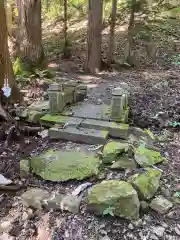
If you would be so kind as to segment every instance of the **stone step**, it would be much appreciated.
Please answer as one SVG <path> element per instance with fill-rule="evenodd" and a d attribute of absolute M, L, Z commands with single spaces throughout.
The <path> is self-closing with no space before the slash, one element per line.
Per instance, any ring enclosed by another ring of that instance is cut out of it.
<path fill-rule="evenodd" d="M 129 126 L 128 124 L 123 124 L 114 122 L 104 121 L 97 120 L 91 119 L 86 119 L 81 123 L 81 127 L 90 129 L 94 129 L 99 130 L 108 131 L 110 137 L 116 138 L 127 139 L 128 132 Z"/>
<path fill-rule="evenodd" d="M 63 129 L 55 126 L 49 129 L 49 135 L 50 139 L 57 139 L 69 141 L 73 142 L 77 142 L 81 143 L 97 145 L 98 144 L 105 144 L 108 138 L 108 133 L 107 131 L 95 130 L 82 128 L 78 128 L 70 126 Z"/>
<path fill-rule="evenodd" d="M 125 139 L 127 139 L 129 125 L 127 124 L 118 123 L 114 122 L 104 121 L 92 119 L 87 119 L 72 117 L 57 115 L 52 116 L 50 115 L 46 115 L 41 118 L 41 124 L 46 126 L 51 127 L 55 124 L 59 124 L 57 125 L 62 126 L 65 124 L 67 124 L 67 126 L 79 126 L 83 128 L 99 130 L 106 131 L 108 131 L 110 137 Z"/>

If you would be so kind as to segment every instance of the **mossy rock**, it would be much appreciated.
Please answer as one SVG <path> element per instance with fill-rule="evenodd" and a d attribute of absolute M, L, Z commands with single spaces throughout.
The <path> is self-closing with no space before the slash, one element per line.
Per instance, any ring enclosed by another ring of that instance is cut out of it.
<path fill-rule="evenodd" d="M 32 73 L 32 69 L 30 65 L 25 62 L 22 61 L 18 58 L 17 58 L 14 63 L 13 66 L 14 73 L 15 75 L 19 75 L 25 77 L 30 77 L 30 76 Z"/>
<path fill-rule="evenodd" d="M 154 196 L 158 189 L 160 184 L 161 172 L 159 170 L 151 168 L 145 168 L 143 172 L 135 174 L 129 178 L 129 182 L 133 185 L 138 192 L 141 199 L 150 199 Z"/>
<path fill-rule="evenodd" d="M 29 160 L 21 160 L 20 163 L 20 176 L 23 177 L 27 177 L 29 174 L 30 169 L 29 164 Z"/>
<path fill-rule="evenodd" d="M 113 169 L 125 170 L 126 169 L 136 169 L 137 167 L 137 165 L 135 161 L 133 160 L 135 159 L 131 159 L 127 156 L 121 156 L 117 161 L 112 164 L 110 168 Z"/>
<path fill-rule="evenodd" d="M 146 147 L 141 148 L 141 146 L 137 148 L 135 148 L 134 153 L 134 157 L 137 163 L 142 167 L 147 167 L 152 166 L 158 163 L 160 163 L 166 160 L 166 158 L 162 157 L 160 152 L 146 148 Z"/>
<path fill-rule="evenodd" d="M 103 163 L 108 163 L 110 164 L 117 160 L 117 159 L 119 155 L 128 151 L 128 143 L 124 142 L 111 141 L 109 142 L 104 146 L 103 153 L 103 160 L 102 158 Z"/>
<path fill-rule="evenodd" d="M 134 220 L 139 218 L 139 211 L 140 205 L 137 193 L 132 186 L 132 185 L 124 181 L 112 180 L 102 181 L 101 183 L 94 186 L 89 190 L 88 197 L 88 210 L 98 215 L 104 215 L 104 212 L 109 208 L 110 208 L 114 216 L 123 217 L 130 220 Z"/>
<path fill-rule="evenodd" d="M 51 149 L 39 156 L 32 157 L 31 160 L 31 166 L 32 172 L 38 175 L 44 179 L 44 180 L 57 181 L 65 181 L 74 179 L 81 180 L 98 174 L 101 161 L 92 154 L 88 154 L 83 152 L 63 152 Z"/>

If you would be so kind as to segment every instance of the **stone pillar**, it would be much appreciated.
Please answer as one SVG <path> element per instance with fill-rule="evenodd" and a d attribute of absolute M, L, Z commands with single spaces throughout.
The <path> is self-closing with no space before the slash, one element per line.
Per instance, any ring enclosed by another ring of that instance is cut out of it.
<path fill-rule="evenodd" d="M 49 105 L 50 113 L 53 114 L 61 113 L 63 110 L 66 104 L 64 100 L 64 93 L 62 87 L 62 86 L 63 85 L 59 84 L 54 83 L 56 84 L 51 84 L 49 87 L 48 91 L 49 99 Z"/>
<path fill-rule="evenodd" d="M 111 120 L 119 122 L 126 123 L 128 120 L 129 109 L 128 104 L 128 98 L 129 94 L 127 90 L 121 87 L 117 87 L 119 88 L 115 88 L 112 92 L 111 109 Z"/>

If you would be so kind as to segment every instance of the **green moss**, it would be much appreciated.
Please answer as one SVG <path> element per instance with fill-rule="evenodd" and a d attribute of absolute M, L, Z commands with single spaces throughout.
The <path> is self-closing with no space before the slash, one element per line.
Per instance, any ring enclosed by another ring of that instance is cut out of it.
<path fill-rule="evenodd" d="M 151 168 L 145 168 L 143 173 L 136 174 L 132 176 L 129 178 L 129 182 L 136 188 L 139 193 L 140 198 L 145 199 L 150 199 L 154 196 L 156 192 L 159 187 L 159 184 L 161 176 L 161 172 L 158 170 Z"/>
<path fill-rule="evenodd" d="M 21 75 L 19 76 L 29 77 L 32 73 L 33 72 L 31 66 L 26 63 L 22 61 L 18 58 L 17 58 L 14 63 L 13 66 L 13 70 L 15 75 Z"/>
<path fill-rule="evenodd" d="M 31 164 L 32 172 L 42 177 L 43 179 L 53 181 L 65 181 L 73 179 L 81 180 L 88 177 L 98 174 L 100 164 L 101 164 L 100 160 L 93 155 L 89 155 L 82 152 L 63 152 L 51 149 L 39 156 L 33 157 L 31 160 Z"/>
<path fill-rule="evenodd" d="M 163 157 L 162 157 L 160 152 L 146 148 L 146 147 L 141 148 L 141 145 L 140 147 L 135 149 L 135 159 L 138 164 L 142 167 L 146 167 L 151 166 L 158 163 L 162 162 L 166 159 Z"/>
<path fill-rule="evenodd" d="M 69 117 L 65 116 L 57 115 L 52 115 L 48 114 L 44 116 L 40 119 L 41 124 L 49 126 L 50 123 L 51 127 L 53 125 L 56 123 L 64 125 L 67 121 L 68 123 Z"/>
<path fill-rule="evenodd" d="M 111 169 L 117 169 L 121 170 L 128 169 L 136 169 L 137 167 L 137 165 L 135 161 L 133 160 L 135 159 L 129 159 L 128 156 L 121 156 L 117 161 L 112 164 Z"/>
<path fill-rule="evenodd" d="M 108 142 L 104 147 L 103 152 L 103 163 L 113 163 L 111 162 L 116 161 L 118 156 L 123 153 L 128 151 L 128 143 L 123 142 L 111 141 L 112 142 Z"/>
<path fill-rule="evenodd" d="M 128 219 L 137 219 L 139 216 L 139 202 L 138 197 L 136 192 L 133 188 L 131 184 L 128 183 L 123 181 L 114 180 L 110 180 L 108 181 L 104 181 L 99 184 L 96 185 L 91 188 L 88 195 L 88 209 L 95 212 L 97 214 L 102 214 L 103 216 L 103 212 L 109 207 L 113 208 L 113 213 L 115 216 L 124 217 Z"/>
<path fill-rule="evenodd" d="M 121 123 L 111 122 L 112 126 L 118 128 L 122 130 L 128 130 L 129 128 L 129 126 L 130 125 Z"/>

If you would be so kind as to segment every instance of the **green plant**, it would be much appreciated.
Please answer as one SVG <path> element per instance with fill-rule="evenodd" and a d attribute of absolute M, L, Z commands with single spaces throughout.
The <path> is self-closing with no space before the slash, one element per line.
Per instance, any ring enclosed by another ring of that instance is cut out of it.
<path fill-rule="evenodd" d="M 178 192 L 180 191 L 176 192 L 174 196 L 178 198 L 180 198 L 180 192 Z"/>
<path fill-rule="evenodd" d="M 116 209 L 114 207 L 110 206 L 109 206 L 103 211 L 103 215 L 109 215 L 114 216 L 114 212 L 112 212 Z"/>
<path fill-rule="evenodd" d="M 169 126 L 174 127 L 180 127 L 180 122 L 177 122 L 176 121 L 168 123 Z"/>

